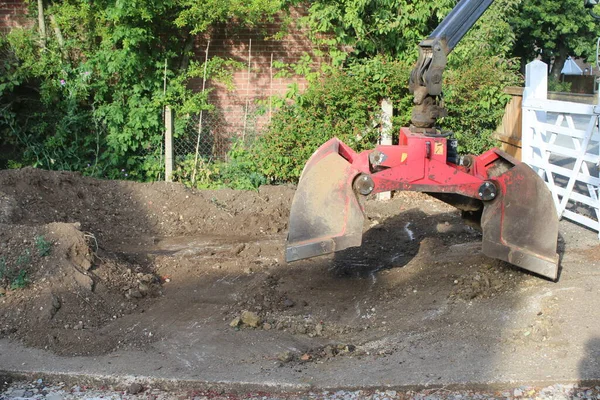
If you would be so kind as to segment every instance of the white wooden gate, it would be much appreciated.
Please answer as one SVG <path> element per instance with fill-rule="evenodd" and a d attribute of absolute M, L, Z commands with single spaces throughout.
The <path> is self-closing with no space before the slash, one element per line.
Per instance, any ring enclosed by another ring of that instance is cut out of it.
<path fill-rule="evenodd" d="M 534 61 L 526 66 L 526 85 L 523 95 L 522 160 L 532 167 L 546 182 L 552 193 L 559 218 L 564 217 L 600 232 L 600 211 L 599 192 L 600 182 L 598 167 L 600 162 L 598 120 L 600 110 L 599 106 L 547 99 L 547 76 L 548 66 L 540 61 Z"/>

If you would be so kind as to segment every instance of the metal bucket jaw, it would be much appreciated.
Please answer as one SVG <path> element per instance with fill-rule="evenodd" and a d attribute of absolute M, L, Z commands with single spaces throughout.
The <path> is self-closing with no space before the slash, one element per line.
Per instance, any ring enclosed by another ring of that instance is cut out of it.
<path fill-rule="evenodd" d="M 353 180 L 360 172 L 352 167 L 351 160 L 356 154 L 335 137 L 323 145 L 311 156 L 303 171 L 292 204 L 289 222 L 289 231 L 286 250 L 286 258 L 288 262 L 334 252 L 347 248 L 361 245 L 364 219 L 363 208 L 353 190 Z M 341 152 L 347 157 L 342 157 Z"/>
<path fill-rule="evenodd" d="M 530 167 L 523 163 L 519 163 L 511 169 L 497 177 L 493 178 L 499 188 L 500 196 L 489 202 L 484 203 L 484 208 L 481 220 L 481 226 L 483 233 L 483 241 L 482 250 L 485 255 L 502 260 L 553 280 L 557 280 L 559 257 L 557 253 L 558 221 L 557 213 L 551 193 L 545 183 Z"/>

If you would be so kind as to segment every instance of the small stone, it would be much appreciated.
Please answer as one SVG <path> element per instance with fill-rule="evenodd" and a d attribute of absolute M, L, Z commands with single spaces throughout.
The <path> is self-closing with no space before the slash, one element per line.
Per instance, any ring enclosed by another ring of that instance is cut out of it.
<path fill-rule="evenodd" d="M 283 351 L 285 352 L 278 353 L 277 356 L 278 360 L 282 361 L 283 362 L 288 362 L 292 360 L 293 358 L 291 352 L 287 351 Z"/>
<path fill-rule="evenodd" d="M 140 283 L 140 286 L 139 284 L 138 289 L 140 293 L 142 296 L 146 296 L 149 292 L 150 291 L 150 287 L 146 284 L 144 283 Z"/>
<path fill-rule="evenodd" d="M 321 336 L 323 331 L 323 325 L 320 323 L 315 326 L 315 332 L 317 336 Z"/>
<path fill-rule="evenodd" d="M 143 391 L 143 387 L 141 384 L 137 383 L 132 383 L 128 388 L 129 395 L 130 394 L 137 394 Z"/>
<path fill-rule="evenodd" d="M 297 325 L 295 329 L 296 333 L 301 334 L 306 334 L 308 330 L 306 326 L 302 325 Z"/>
<path fill-rule="evenodd" d="M 236 317 L 231 321 L 229 325 L 234 328 L 239 326 L 241 322 L 241 321 L 240 317 Z"/>
<path fill-rule="evenodd" d="M 265 330 L 269 330 L 272 329 L 272 325 L 269 323 L 264 323 L 263 325 L 263 329 Z"/>
<path fill-rule="evenodd" d="M 303 354 L 300 359 L 303 361 L 307 361 L 311 359 L 311 356 L 308 354 Z"/>
<path fill-rule="evenodd" d="M 294 306 L 295 304 L 296 303 L 292 300 L 288 298 L 286 298 L 283 303 L 284 306 L 290 308 Z"/>
<path fill-rule="evenodd" d="M 142 298 L 143 296 L 141 292 L 137 289 L 129 289 L 128 293 L 129 297 L 134 298 Z"/>
<path fill-rule="evenodd" d="M 26 398 L 30 398 L 34 396 L 34 393 L 30 390 L 28 390 L 24 392 L 23 397 Z"/>
<path fill-rule="evenodd" d="M 514 389 L 513 393 L 514 397 L 519 397 L 523 395 L 523 394 L 522 390 L 518 389 Z"/>
<path fill-rule="evenodd" d="M 80 330 L 84 329 L 84 323 L 81 321 L 79 321 L 78 324 L 77 324 L 72 328 L 76 330 Z"/>
<path fill-rule="evenodd" d="M 335 350 L 333 346 L 329 345 L 324 348 L 325 355 L 328 357 L 334 357 L 335 355 Z"/>
<path fill-rule="evenodd" d="M 258 315 L 256 313 L 248 311 L 243 311 L 241 315 L 241 322 L 248 326 L 256 328 L 258 327 L 260 323 L 260 319 Z"/>

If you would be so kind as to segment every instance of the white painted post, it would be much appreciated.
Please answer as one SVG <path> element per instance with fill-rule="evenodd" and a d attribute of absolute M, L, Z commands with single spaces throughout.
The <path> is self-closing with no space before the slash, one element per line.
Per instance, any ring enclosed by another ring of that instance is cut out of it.
<path fill-rule="evenodd" d="M 381 124 L 380 145 L 392 145 L 392 130 L 393 104 L 389 98 L 384 98 L 381 103 Z M 391 192 L 382 192 L 377 194 L 377 200 L 391 200 Z"/>
<path fill-rule="evenodd" d="M 523 105 L 527 104 L 529 99 L 547 100 L 547 96 L 548 66 L 543 61 L 535 60 L 526 65 L 526 82 L 523 94 Z M 540 150 L 533 147 L 533 137 L 536 126 L 536 122 L 546 123 L 546 111 L 535 111 L 523 109 L 522 122 L 522 161 L 526 163 L 531 164 L 534 160 L 540 161 L 543 156 Z"/>
<path fill-rule="evenodd" d="M 173 114 L 171 109 L 168 105 L 165 109 L 165 182 L 172 182 L 173 160 L 173 133 L 174 123 Z"/>

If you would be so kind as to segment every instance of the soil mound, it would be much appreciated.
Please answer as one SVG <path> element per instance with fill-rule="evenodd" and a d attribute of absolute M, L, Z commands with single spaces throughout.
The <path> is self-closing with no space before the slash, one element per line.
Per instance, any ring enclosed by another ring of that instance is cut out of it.
<path fill-rule="evenodd" d="M 144 313 L 162 294 L 163 280 L 156 274 L 156 263 L 152 257 L 139 257 L 140 249 L 150 248 L 165 237 L 204 235 L 242 235 L 251 237 L 284 231 L 293 189 L 284 187 L 266 187 L 257 192 L 242 192 L 230 190 L 196 191 L 177 184 L 157 183 L 144 184 L 122 181 L 101 181 L 70 172 L 54 172 L 28 168 L 20 170 L 0 170 L 0 337 L 19 339 L 32 346 L 49 349 L 58 354 L 100 354 L 127 346 L 142 346 L 157 339 L 156 335 L 129 322 L 119 325 L 117 321 L 127 316 Z"/>

